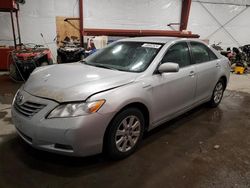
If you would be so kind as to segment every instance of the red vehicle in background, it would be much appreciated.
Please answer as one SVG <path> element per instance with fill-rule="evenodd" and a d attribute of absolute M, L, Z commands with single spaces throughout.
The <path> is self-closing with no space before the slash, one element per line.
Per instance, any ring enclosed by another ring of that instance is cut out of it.
<path fill-rule="evenodd" d="M 30 43 L 28 44 L 22 44 L 18 45 L 17 49 L 11 52 L 11 55 L 12 61 L 9 67 L 10 74 L 11 78 L 17 81 L 23 81 L 27 80 L 32 71 L 37 67 L 54 64 L 53 63 L 53 61 L 52 54 L 50 50 L 51 49 L 46 48 L 42 45 L 38 45 Z"/>

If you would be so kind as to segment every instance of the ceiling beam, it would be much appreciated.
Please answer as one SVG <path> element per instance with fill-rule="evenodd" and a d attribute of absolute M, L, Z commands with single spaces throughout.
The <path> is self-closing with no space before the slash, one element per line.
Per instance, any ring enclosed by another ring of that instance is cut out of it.
<path fill-rule="evenodd" d="M 139 30 L 119 29 L 108 29 L 88 28 L 84 28 L 84 16 L 83 12 L 84 0 L 79 0 L 80 25 L 81 33 L 80 31 L 81 37 L 86 36 L 98 36 L 102 35 L 115 36 L 126 36 L 130 37 L 135 36 L 163 36 L 176 37 L 195 38 L 199 38 L 200 36 L 196 34 L 192 34 L 191 32 L 183 32 L 181 31 L 186 30 L 188 21 L 191 3 L 191 0 L 183 0 L 182 8 L 181 19 L 180 31 L 162 30 Z M 81 40 L 82 41 L 83 37 Z"/>
<path fill-rule="evenodd" d="M 191 0 L 182 0 L 182 7 L 181 16 L 180 27 L 180 31 L 186 30 L 187 28 L 189 16 L 191 4 Z"/>
<path fill-rule="evenodd" d="M 104 29 L 88 28 L 84 28 L 84 33 L 85 35 L 94 36 L 106 35 L 111 36 L 126 36 L 130 37 L 141 36 L 163 36 L 176 37 L 195 38 L 199 38 L 199 35 L 195 34 L 187 33 L 179 31 L 160 30 L 137 30 L 119 29 Z"/>
<path fill-rule="evenodd" d="M 79 25 L 80 31 L 80 45 L 83 46 L 84 40 L 83 41 L 84 31 L 84 15 L 83 10 L 84 12 L 83 7 L 84 6 L 83 3 L 84 3 L 83 0 L 79 0 L 79 15 L 80 21 Z"/>

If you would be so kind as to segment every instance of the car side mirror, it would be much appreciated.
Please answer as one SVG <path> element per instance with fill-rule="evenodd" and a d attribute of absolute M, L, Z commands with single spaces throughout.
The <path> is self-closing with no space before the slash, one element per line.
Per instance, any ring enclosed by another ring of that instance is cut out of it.
<path fill-rule="evenodd" d="M 179 65 L 177 63 L 167 62 L 166 63 L 162 63 L 158 68 L 158 71 L 161 73 L 174 72 L 178 72 L 179 70 Z"/>

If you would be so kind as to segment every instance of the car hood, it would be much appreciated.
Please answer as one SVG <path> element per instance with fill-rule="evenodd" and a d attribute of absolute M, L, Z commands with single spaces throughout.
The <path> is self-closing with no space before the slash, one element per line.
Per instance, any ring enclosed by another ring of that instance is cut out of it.
<path fill-rule="evenodd" d="M 38 68 L 34 70 L 30 77 L 27 81 L 24 86 L 24 90 L 29 93 L 35 96 L 51 99 L 55 100 L 59 102 L 64 102 L 86 100 L 89 96 L 99 92 L 105 91 L 114 88 L 119 87 L 131 83 L 135 80 L 137 74 L 101 68 L 96 67 L 79 63 L 70 63 L 68 64 L 52 65 Z"/>

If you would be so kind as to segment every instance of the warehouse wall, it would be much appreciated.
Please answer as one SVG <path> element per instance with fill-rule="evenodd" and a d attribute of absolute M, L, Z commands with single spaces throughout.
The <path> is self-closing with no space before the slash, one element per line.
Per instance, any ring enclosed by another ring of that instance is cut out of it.
<path fill-rule="evenodd" d="M 181 13 L 182 0 L 125 0 L 127 1 L 121 0 L 84 0 L 83 13 L 84 11 L 84 27 L 88 28 L 123 29 L 151 29 L 162 30 L 171 29 L 166 26 L 170 23 L 179 23 L 180 19 Z M 179 29 L 178 25 L 175 29 Z"/>
<path fill-rule="evenodd" d="M 20 6 L 20 27 L 22 39 L 22 43 L 31 43 L 44 44 L 44 41 L 47 43 L 52 50 L 54 55 L 56 54 L 56 45 L 55 41 L 53 41 L 56 36 L 56 16 L 74 17 L 79 17 L 79 11 L 78 0 L 26 0 L 25 4 Z M 0 44 L 13 45 L 12 36 L 11 21 L 9 13 L 0 13 Z M 44 39 L 41 37 L 40 33 L 43 33 Z"/>
<path fill-rule="evenodd" d="M 179 23 L 181 11 L 181 0 L 103 0 L 84 0 L 84 27 L 95 28 L 148 29 L 152 29 L 171 30 L 169 29 L 179 30 L 178 26 L 171 28 L 166 25 L 170 23 Z M 249 32 L 250 34 L 250 24 L 249 20 L 250 14 L 250 8 L 246 7 L 245 4 L 250 4 L 250 0 L 193 0 L 192 3 L 188 28 L 194 33 L 200 34 L 202 39 L 210 39 L 210 44 L 222 42 L 222 47 L 233 46 L 238 46 L 250 43 Z M 76 17 L 79 15 L 78 8 L 78 0 L 26 0 L 26 4 L 20 6 L 20 24 L 23 43 L 32 42 L 42 44 L 44 43 L 43 39 L 40 34 L 42 32 L 46 43 L 51 47 L 54 54 L 56 54 L 56 43 L 53 41 L 56 36 L 56 16 Z M 9 13 L 0 13 L 0 44 L 13 45 L 12 38 L 11 23 Z M 202 2 L 225 3 L 221 4 L 202 3 Z M 230 6 L 228 3 L 236 4 Z"/>
<path fill-rule="evenodd" d="M 121 0 L 104 0 L 100 1 L 96 0 L 84 0 L 84 27 L 91 28 L 107 28 L 130 29 L 140 29 L 179 30 L 178 25 L 171 28 L 166 25 L 172 23 L 179 23 L 180 19 L 182 0 L 129 0 L 125 1 Z M 221 43 L 221 46 L 225 48 L 228 47 L 239 46 L 247 44 L 250 44 L 250 40 L 249 36 L 250 30 L 250 23 L 248 19 L 250 16 L 250 9 L 246 5 L 250 5 L 250 0 L 192 0 L 190 15 L 188 26 L 188 30 L 200 35 L 202 39 L 208 39 L 211 44 Z"/>
<path fill-rule="evenodd" d="M 250 5 L 250 0 L 214 0 L 202 0 L 196 1 L 194 0 L 191 6 L 189 22 L 188 26 L 188 30 L 190 30 L 194 33 L 198 33 L 202 39 L 209 39 L 210 44 L 216 44 L 220 42 L 223 48 L 230 47 L 236 47 L 241 46 L 246 44 L 250 44 L 250 39 L 249 35 L 250 31 L 250 20 L 249 22 L 250 14 L 250 8 L 245 5 Z"/>
<path fill-rule="evenodd" d="M 161 30 L 169 29 L 166 24 L 173 22 L 179 22 L 181 11 L 181 0 L 134 0 L 101 0 L 103 1 L 95 0 L 84 0 L 84 27 L 95 28 L 109 28 L 132 29 L 163 29 Z M 25 4 L 20 6 L 20 28 L 23 43 L 31 43 L 44 44 L 45 41 L 53 51 L 54 56 L 56 56 L 56 44 L 54 40 L 56 36 L 56 16 L 74 17 L 78 17 L 79 13 L 79 6 L 78 4 L 79 0 L 26 0 Z M 9 13 L 0 13 L 0 44 L 13 45 L 11 22 Z M 175 26 L 174 29 L 178 30 L 180 26 Z M 40 33 L 44 35 L 44 40 L 41 36 Z"/>

